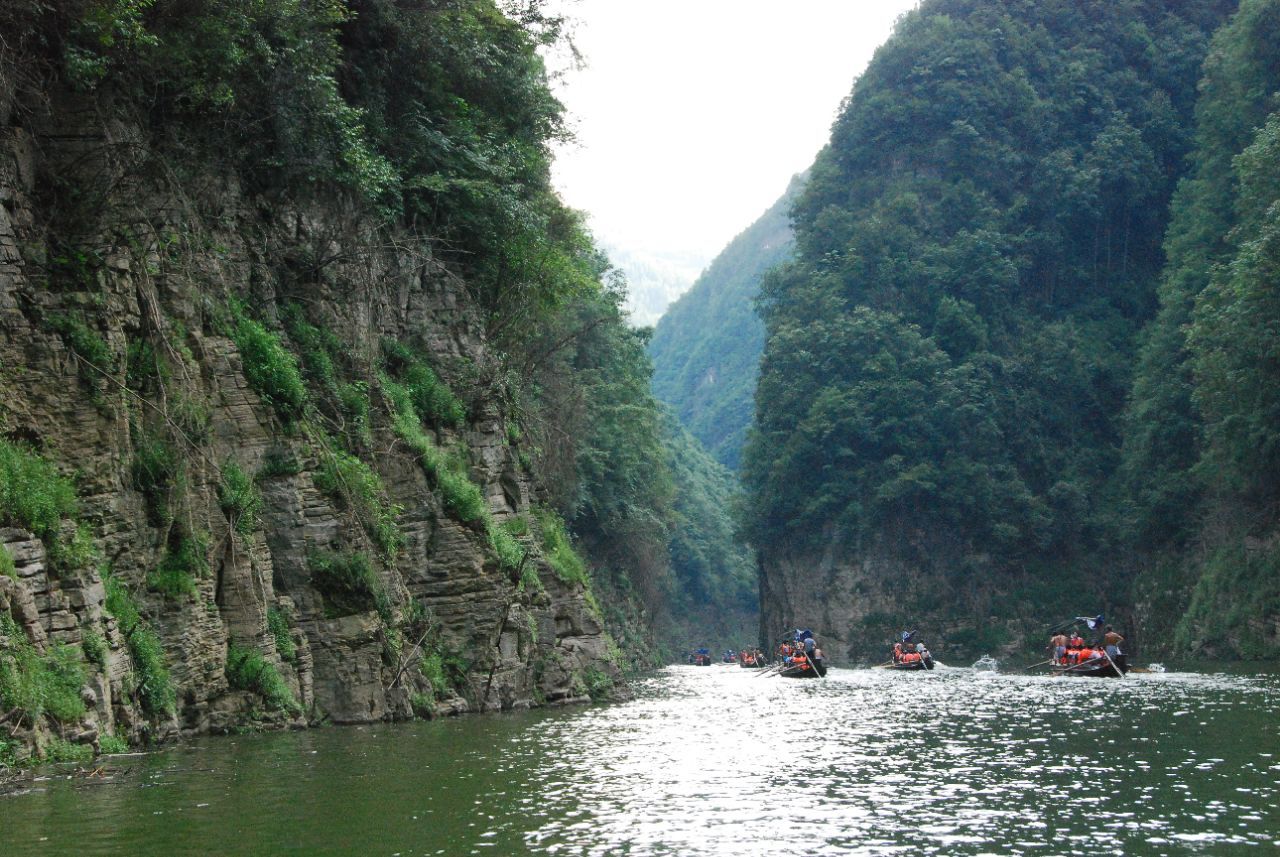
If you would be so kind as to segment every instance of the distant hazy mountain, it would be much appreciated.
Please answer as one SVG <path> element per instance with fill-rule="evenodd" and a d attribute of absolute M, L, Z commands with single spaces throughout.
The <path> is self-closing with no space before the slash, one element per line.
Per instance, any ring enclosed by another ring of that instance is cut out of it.
<path fill-rule="evenodd" d="M 680 419 L 722 464 L 736 471 L 746 433 L 752 419 L 754 391 L 765 331 L 752 306 L 765 272 L 791 255 L 794 244 L 787 211 L 805 176 L 794 177 L 785 194 L 758 220 L 732 240 L 684 295 L 671 305 L 657 324 L 649 349 L 655 368 L 653 386 L 656 396 L 672 405 Z"/>
<path fill-rule="evenodd" d="M 706 265 L 706 257 L 694 254 L 657 253 L 634 247 L 624 247 L 601 237 L 600 243 L 615 267 L 623 271 L 627 278 L 629 295 L 628 306 L 633 324 L 637 326 L 652 326 L 671 303 L 688 290 Z"/>

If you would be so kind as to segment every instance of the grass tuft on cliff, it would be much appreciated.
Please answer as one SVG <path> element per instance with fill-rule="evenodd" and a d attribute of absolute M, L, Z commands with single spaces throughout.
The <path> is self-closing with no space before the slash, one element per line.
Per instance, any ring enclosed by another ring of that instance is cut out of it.
<path fill-rule="evenodd" d="M 301 712 L 301 707 L 274 666 L 259 652 L 232 644 L 228 648 L 225 672 L 231 688 L 253 692 L 261 696 L 271 709 L 296 714 Z"/>
<path fill-rule="evenodd" d="M 307 401 L 306 391 L 296 358 L 282 344 L 279 337 L 257 321 L 249 317 L 243 305 L 232 301 L 231 306 L 230 334 L 241 354 L 245 378 L 253 389 L 269 404 L 286 424 L 291 424 L 303 416 Z"/>
<path fill-rule="evenodd" d="M 27 722 L 33 724 L 46 714 L 63 723 L 75 722 L 85 714 L 85 706 L 80 696 L 80 690 L 86 678 L 83 664 L 71 648 L 61 643 L 54 643 L 43 655 L 28 640 L 25 633 L 9 615 L 0 613 L 0 704 L 7 711 L 19 709 Z"/>
<path fill-rule="evenodd" d="M 105 606 L 106 612 L 115 617 L 124 636 L 134 665 L 136 682 L 135 689 L 146 712 L 154 717 L 173 713 L 176 705 L 176 694 L 166 665 L 163 647 L 158 637 L 142 618 L 136 603 L 125 584 L 114 576 L 107 574 L 103 578 L 106 595 Z"/>

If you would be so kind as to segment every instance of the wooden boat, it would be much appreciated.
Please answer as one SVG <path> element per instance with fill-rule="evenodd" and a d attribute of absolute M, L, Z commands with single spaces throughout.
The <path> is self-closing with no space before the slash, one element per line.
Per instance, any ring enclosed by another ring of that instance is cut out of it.
<path fill-rule="evenodd" d="M 914 650 L 902 651 L 895 645 L 890 664 L 886 665 L 886 669 L 911 671 L 932 670 L 935 665 L 931 655 L 926 648 L 918 652 Z"/>
<path fill-rule="evenodd" d="M 791 665 L 783 668 L 778 674 L 784 677 L 797 678 L 817 678 L 824 677 L 828 671 L 823 660 L 808 661 L 802 666 L 798 667 Z"/>
<path fill-rule="evenodd" d="M 1051 665 L 1051 673 L 1056 676 L 1075 676 L 1109 678 L 1122 678 L 1130 669 L 1127 663 L 1127 658 L 1124 654 L 1120 654 L 1113 658 L 1108 658 L 1105 654 L 1100 656 L 1091 658 L 1077 664 L 1059 665 Z"/>
<path fill-rule="evenodd" d="M 768 665 L 761 659 L 756 659 L 749 661 L 739 661 L 739 667 L 746 669 L 761 669 L 766 667 Z"/>

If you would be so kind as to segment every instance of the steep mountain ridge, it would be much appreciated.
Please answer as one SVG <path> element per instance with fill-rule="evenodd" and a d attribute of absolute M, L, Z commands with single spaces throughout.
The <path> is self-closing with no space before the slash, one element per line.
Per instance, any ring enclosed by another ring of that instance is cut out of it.
<path fill-rule="evenodd" d="M 790 257 L 794 244 L 789 222 L 789 208 L 805 182 L 805 174 L 795 176 L 780 199 L 722 250 L 688 291 L 670 306 L 657 323 L 648 350 L 654 364 L 653 387 L 656 395 L 673 406 L 681 421 L 720 463 L 736 471 L 752 416 L 755 382 L 764 342 L 764 328 L 753 307 L 763 275 L 771 268 Z"/>
<path fill-rule="evenodd" d="M 1170 200 L 1192 147 L 1196 86 L 1211 35 L 1235 8 L 1235 3 L 1032 3 L 1019 0 L 928 0 L 902 19 L 856 85 L 794 208 L 797 258 L 766 279 L 760 302 L 768 334 L 756 399 L 756 433 L 744 456 L 751 538 L 761 555 L 764 633 L 807 623 L 833 641 L 836 659 L 874 658 L 901 627 L 923 627 L 940 649 L 975 654 L 1014 647 L 1059 617 L 1105 612 L 1133 631 L 1127 511 L 1116 477 L 1140 331 L 1154 314 Z"/>

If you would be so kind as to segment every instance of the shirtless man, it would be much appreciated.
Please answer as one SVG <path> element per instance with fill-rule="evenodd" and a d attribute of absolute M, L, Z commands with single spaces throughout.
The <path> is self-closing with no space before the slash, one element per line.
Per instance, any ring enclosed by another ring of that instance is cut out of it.
<path fill-rule="evenodd" d="M 1119 645 L 1125 640 L 1122 636 L 1115 632 L 1111 625 L 1106 625 L 1103 641 L 1107 654 L 1113 659 L 1120 655 Z"/>
<path fill-rule="evenodd" d="M 1050 646 L 1053 652 L 1054 663 L 1064 663 L 1068 639 L 1064 633 L 1059 633 L 1051 637 Z"/>

